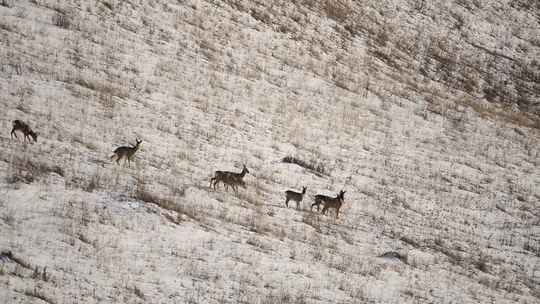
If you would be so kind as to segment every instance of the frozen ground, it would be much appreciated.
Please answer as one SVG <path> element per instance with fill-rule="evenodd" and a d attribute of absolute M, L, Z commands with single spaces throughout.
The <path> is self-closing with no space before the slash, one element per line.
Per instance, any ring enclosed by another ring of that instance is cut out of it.
<path fill-rule="evenodd" d="M 540 300 L 540 156 L 539 89 L 540 27 L 537 3 L 530 1 L 450 1 L 440 5 L 421 1 L 135 1 L 100 1 L 0 0 L 0 130 L 0 241 L 0 303 L 535 303 Z M 246 185 L 238 194 L 207 188 L 214 170 L 240 171 L 243 163 L 249 168 Z M 308 211 L 316 193 L 333 195 L 343 188 L 347 191 L 339 219 Z M 135 142 L 136 136 L 144 140 L 131 167 L 114 165 L 109 159 L 115 147 Z M 13 119 L 24 119 L 40 134 L 37 145 L 9 139 Z M 284 206 L 284 190 L 308 188 L 301 210 Z M 319 167 L 321 173 L 281 161 L 287 155 Z M 378 257 L 392 251 L 399 257 Z"/>

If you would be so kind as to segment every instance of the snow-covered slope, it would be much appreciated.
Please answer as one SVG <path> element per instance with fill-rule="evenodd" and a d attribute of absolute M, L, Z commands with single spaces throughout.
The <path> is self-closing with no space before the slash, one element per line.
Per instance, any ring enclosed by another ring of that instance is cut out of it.
<path fill-rule="evenodd" d="M 540 127 L 538 114 L 539 88 L 540 27 L 537 4 L 526 1 L 453 1 L 437 4 L 420 1 L 216 1 L 114 0 L 100 1 L 0 0 L 0 128 L 5 131 L 0 136 L 0 299 L 2 303 L 297 303 L 537 303 L 540 298 Z M 215 170 L 240 171 L 244 163 L 249 169 L 245 188 L 236 193 L 207 187 Z M 341 188 L 347 191 L 339 219 L 309 210 L 315 194 L 335 195 Z M 130 167 L 118 166 L 109 160 L 115 147 L 134 142 L 136 137 L 144 140 Z M 9 139 L 13 119 L 25 120 L 39 135 L 36 145 Z M 284 190 L 309 187 L 301 209 L 286 208 Z M 306 163 L 311 169 L 281 161 L 286 155 Z"/>

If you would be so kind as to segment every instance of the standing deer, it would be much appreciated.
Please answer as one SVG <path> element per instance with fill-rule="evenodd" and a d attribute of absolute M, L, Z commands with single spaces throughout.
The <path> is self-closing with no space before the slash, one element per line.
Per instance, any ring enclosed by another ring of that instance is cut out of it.
<path fill-rule="evenodd" d="M 131 159 L 135 153 L 139 148 L 139 147 L 142 142 L 143 141 L 136 138 L 136 144 L 131 146 L 122 146 L 115 149 L 111 158 L 112 160 L 115 156 L 116 158 L 116 163 L 120 165 L 119 161 L 123 158 L 126 158 L 128 162 L 128 167 L 130 167 L 130 163 Z"/>
<path fill-rule="evenodd" d="M 302 187 L 302 191 L 301 193 L 290 190 L 285 191 L 286 196 L 286 200 L 285 202 L 287 209 L 288 207 L 288 202 L 291 201 L 295 201 L 296 203 L 296 209 L 299 209 L 300 204 L 302 201 L 307 189 L 306 187 Z"/>
<path fill-rule="evenodd" d="M 245 181 L 244 181 L 242 179 L 238 180 L 235 184 L 236 185 L 238 185 L 245 189 L 246 187 Z M 225 183 L 225 188 L 227 192 L 228 190 L 228 186 L 230 185 L 226 184 Z M 233 188 L 234 190 L 234 185 Z"/>
<path fill-rule="evenodd" d="M 11 133 L 11 138 L 13 138 L 13 136 L 18 139 L 16 132 L 17 131 L 19 131 L 23 133 L 24 137 L 24 141 L 26 142 L 27 137 L 29 141 L 31 141 L 30 137 L 35 141 L 33 142 L 37 142 L 37 140 L 38 134 L 31 129 L 26 123 L 20 120 L 14 120 L 12 124 L 13 126 Z"/>
<path fill-rule="evenodd" d="M 239 173 L 232 172 L 226 171 L 215 171 L 215 174 L 213 178 L 211 178 L 210 185 L 215 191 L 217 183 L 221 182 L 225 185 L 227 192 L 229 184 L 236 193 L 237 191 L 237 184 L 245 188 L 245 182 L 242 180 L 246 173 L 249 173 L 249 171 L 245 165 L 243 165 L 243 170 Z"/>
<path fill-rule="evenodd" d="M 320 210 L 320 205 L 325 203 L 323 202 L 326 200 L 332 199 L 333 198 L 325 195 L 323 195 L 319 194 L 315 196 L 314 199 L 315 202 L 311 205 L 311 211 L 312 211 L 314 206 L 317 206 L 317 212 L 321 211 Z"/>
<path fill-rule="evenodd" d="M 344 202 L 344 197 L 345 191 L 341 190 L 339 194 L 335 197 L 337 198 L 331 198 L 330 200 L 326 200 L 324 203 L 324 208 L 323 206 L 322 214 L 325 215 L 328 209 L 332 208 L 336 209 L 336 217 L 337 219 L 339 215 L 339 211 L 341 207 Z"/>
<path fill-rule="evenodd" d="M 339 211 L 339 210 L 344 202 L 344 195 L 346 191 L 341 190 L 337 196 L 335 197 L 331 197 L 324 195 L 320 195 L 320 194 L 315 196 L 315 201 L 316 202 L 311 205 L 311 211 L 314 205 L 318 206 L 317 207 L 317 211 L 319 211 L 319 208 L 320 204 L 323 204 L 323 208 L 322 213 L 325 214 L 329 208 L 333 208 L 336 209 L 336 218 L 338 217 Z"/>

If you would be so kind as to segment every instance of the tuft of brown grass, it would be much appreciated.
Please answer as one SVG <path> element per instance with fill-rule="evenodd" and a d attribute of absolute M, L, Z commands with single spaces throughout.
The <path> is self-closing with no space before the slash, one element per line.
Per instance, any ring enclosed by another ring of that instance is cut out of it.
<path fill-rule="evenodd" d="M 182 221 L 180 215 L 183 214 L 194 220 L 199 221 L 202 219 L 202 215 L 200 211 L 196 206 L 192 205 L 185 205 L 177 203 L 174 199 L 163 197 L 151 192 L 146 186 L 143 180 L 139 178 L 137 182 L 137 186 L 133 194 L 132 193 L 132 198 L 148 203 L 153 204 L 163 209 L 175 212 L 177 213 L 177 217 L 175 218 L 169 215 L 163 215 L 169 220 L 177 224 Z"/>
<path fill-rule="evenodd" d="M 11 175 L 7 177 L 7 182 L 10 183 L 22 182 L 26 183 L 30 183 L 41 176 L 45 176 L 52 173 L 56 173 L 60 176 L 64 177 L 65 175 L 64 169 L 59 166 L 46 163 L 31 159 L 18 158 L 14 158 L 11 164 L 13 170 Z"/>
<path fill-rule="evenodd" d="M 325 165 L 323 163 L 312 160 L 308 162 L 296 157 L 291 156 L 287 156 L 282 159 L 282 162 L 296 164 L 304 168 L 319 174 L 322 175 L 328 175 Z"/>
<path fill-rule="evenodd" d="M 456 103 L 465 107 L 469 107 L 479 114 L 482 118 L 495 120 L 500 119 L 506 122 L 525 127 L 539 129 L 540 131 L 540 117 L 533 115 L 533 114 L 520 111 L 514 111 L 510 105 L 498 105 L 492 104 L 486 105 L 474 100 L 471 98 L 465 98 L 457 101 Z"/>
<path fill-rule="evenodd" d="M 52 304 L 56 304 L 56 301 L 44 294 L 43 291 L 39 290 L 36 288 L 32 289 L 29 289 L 24 292 L 24 293 L 26 296 L 36 298 L 41 300 L 47 303 Z"/>
<path fill-rule="evenodd" d="M 59 11 L 56 11 L 54 15 L 52 16 L 52 20 L 53 24 L 57 26 L 65 29 L 69 29 L 72 25 L 72 20 L 70 16 L 67 13 Z"/>
<path fill-rule="evenodd" d="M 331 18 L 338 22 L 343 22 L 347 20 L 351 15 L 353 11 L 352 9 L 351 2 L 347 0 L 326 0 L 323 5 L 323 10 L 327 17 Z"/>

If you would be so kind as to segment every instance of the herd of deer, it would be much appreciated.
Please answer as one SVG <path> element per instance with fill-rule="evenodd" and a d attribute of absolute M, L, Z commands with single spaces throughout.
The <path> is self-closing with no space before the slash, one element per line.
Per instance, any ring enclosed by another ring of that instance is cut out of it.
<path fill-rule="evenodd" d="M 227 192 L 230 185 L 236 193 L 238 190 L 237 186 L 246 187 L 243 177 L 250 172 L 244 164 L 242 171 L 238 173 L 227 171 L 215 171 L 214 177 L 210 179 L 210 187 L 216 190 L 216 187 L 220 182 L 223 183 Z M 331 208 L 336 210 L 336 219 L 339 215 L 339 211 L 344 201 L 344 197 L 345 191 L 342 190 L 334 197 L 319 194 L 314 197 L 314 202 L 311 206 L 311 211 L 315 205 L 318 212 L 320 209 L 320 205 L 323 205 L 322 214 L 325 214 Z M 133 156 L 138 150 L 143 140 L 136 138 L 136 145 L 128 146 L 122 146 L 115 149 L 110 160 L 116 158 L 116 163 L 119 164 L 121 159 L 125 159 L 124 164 L 127 160 L 129 168 Z M 25 140 L 37 142 L 38 134 L 31 129 L 26 123 L 20 120 L 14 120 L 10 138 L 17 137 L 16 131 L 22 132 Z M 298 192 L 290 190 L 285 191 L 285 204 L 288 208 L 289 201 L 295 201 L 298 210 L 308 188 L 303 187 L 302 192 Z"/>
<path fill-rule="evenodd" d="M 226 191 L 230 185 L 236 192 L 238 185 L 245 188 L 245 183 L 243 180 L 244 176 L 250 172 L 244 164 L 242 171 L 238 173 L 227 171 L 215 171 L 214 177 L 211 178 L 209 186 L 215 190 L 219 182 L 222 182 L 225 186 Z M 318 212 L 320 209 L 320 205 L 323 205 L 322 213 L 325 214 L 331 208 L 336 210 L 336 217 L 339 217 L 339 211 L 344 201 L 344 194 L 347 192 L 342 190 L 334 197 L 319 194 L 314 197 L 314 202 L 311 206 L 311 211 L 315 205 Z M 299 209 L 307 190 L 307 188 L 303 187 L 301 192 L 290 190 L 285 191 L 285 204 L 287 208 L 290 200 L 296 202 L 296 209 Z"/>

